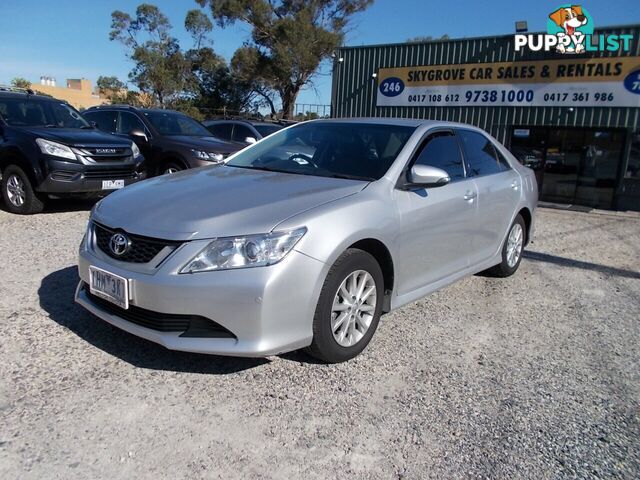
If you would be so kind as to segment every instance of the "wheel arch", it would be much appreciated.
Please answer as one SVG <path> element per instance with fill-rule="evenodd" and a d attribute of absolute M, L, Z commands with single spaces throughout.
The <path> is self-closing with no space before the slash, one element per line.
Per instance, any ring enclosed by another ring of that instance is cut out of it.
<path fill-rule="evenodd" d="M 373 256 L 379 264 L 382 271 L 384 284 L 384 292 L 383 313 L 388 313 L 391 309 L 391 296 L 394 288 L 395 274 L 393 259 L 389 250 L 383 242 L 374 238 L 364 238 L 351 244 L 348 248 L 354 248 L 362 250 Z"/>
<path fill-rule="evenodd" d="M 36 169 L 23 153 L 15 147 L 4 151 L 0 155 L 0 173 L 3 173 L 6 168 L 10 165 L 15 165 L 22 169 L 28 177 L 31 182 L 33 187 L 35 188 L 38 182 Z"/>
<path fill-rule="evenodd" d="M 530 240 L 531 229 L 532 223 L 532 213 L 527 207 L 523 207 L 517 214 L 521 215 L 525 223 L 525 240 L 524 244 L 527 245 Z"/>

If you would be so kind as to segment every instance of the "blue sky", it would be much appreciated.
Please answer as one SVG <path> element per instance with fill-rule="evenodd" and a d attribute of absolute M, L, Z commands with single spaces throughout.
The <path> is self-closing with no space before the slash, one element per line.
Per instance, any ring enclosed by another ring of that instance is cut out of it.
<path fill-rule="evenodd" d="M 0 11 L 0 83 L 7 83 L 18 75 L 36 83 L 42 75 L 55 76 L 60 84 L 67 78 L 86 77 L 94 82 L 101 75 L 115 75 L 125 81 L 131 66 L 120 44 L 109 41 L 110 13 L 117 9 L 133 13 L 140 0 L 32 0 L 26 3 L 21 0 L 2 0 Z M 430 35 L 436 37 L 447 34 L 451 37 L 469 37 L 513 33 L 515 20 L 528 20 L 530 31 L 540 31 L 546 28 L 547 14 L 562 4 L 557 1 L 483 1 L 377 0 L 372 7 L 355 18 L 346 39 L 346 45 L 356 45 L 401 42 L 413 37 Z M 599 1 L 577 2 L 589 10 L 597 26 L 640 23 L 640 3 L 636 0 Z M 174 27 L 174 34 L 185 48 L 191 46 L 190 39 L 182 27 L 187 10 L 198 7 L 193 0 L 161 0 L 154 2 L 170 19 Z M 214 49 L 228 59 L 249 35 L 249 29 L 241 24 L 223 30 L 216 27 L 213 33 Z M 299 96 L 298 103 L 330 104 L 331 78 L 327 73 L 317 76 L 314 88 L 308 88 Z"/>

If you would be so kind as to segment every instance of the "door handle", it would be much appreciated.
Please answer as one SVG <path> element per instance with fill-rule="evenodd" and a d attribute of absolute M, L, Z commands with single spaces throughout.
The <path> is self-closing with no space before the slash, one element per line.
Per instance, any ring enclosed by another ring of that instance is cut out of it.
<path fill-rule="evenodd" d="M 472 201 L 477 197 L 477 193 L 473 192 L 467 192 L 463 197 L 465 201 Z"/>

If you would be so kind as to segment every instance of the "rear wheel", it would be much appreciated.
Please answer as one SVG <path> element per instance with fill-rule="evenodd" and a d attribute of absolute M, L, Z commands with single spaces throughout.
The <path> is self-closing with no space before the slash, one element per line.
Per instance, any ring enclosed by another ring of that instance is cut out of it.
<path fill-rule="evenodd" d="M 15 165 L 10 165 L 2 172 L 2 180 L 0 184 L 2 192 L 2 196 L 7 209 L 12 213 L 21 214 L 33 214 L 41 212 L 44 207 L 44 202 L 39 198 L 34 190 L 28 177 L 22 169 Z"/>
<path fill-rule="evenodd" d="M 517 270 L 520 264 L 524 247 L 526 231 L 526 226 L 524 220 L 521 215 L 517 215 L 508 232 L 502 247 L 502 262 L 488 270 L 489 273 L 498 277 L 507 277 L 513 275 Z"/>
<path fill-rule="evenodd" d="M 380 319 L 384 292 L 384 285 L 382 272 L 375 258 L 368 253 L 358 249 L 348 249 L 338 259 L 330 269 L 321 292 L 313 322 L 313 342 L 307 350 L 312 356 L 329 363 L 337 363 L 352 359 L 364 350 L 374 334 Z"/>

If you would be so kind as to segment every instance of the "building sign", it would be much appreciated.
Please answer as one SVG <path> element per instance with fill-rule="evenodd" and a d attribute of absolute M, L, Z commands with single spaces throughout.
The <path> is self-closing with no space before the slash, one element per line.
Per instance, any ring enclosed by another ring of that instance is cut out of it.
<path fill-rule="evenodd" d="M 554 51 L 561 54 L 578 54 L 588 52 L 617 52 L 621 50 L 626 52 L 630 50 L 633 38 L 632 34 L 606 34 L 594 35 L 594 21 L 587 9 L 579 5 L 563 4 L 548 15 L 547 26 L 547 34 L 516 34 L 514 38 L 515 51 L 519 51 L 526 47 L 532 51 Z"/>
<path fill-rule="evenodd" d="M 552 107 L 556 106 L 587 107 L 640 107 L 640 57 L 578 58 L 564 55 L 562 59 L 511 62 L 481 63 L 393 68 L 382 68 L 378 72 L 377 106 L 539 106 Z"/>

